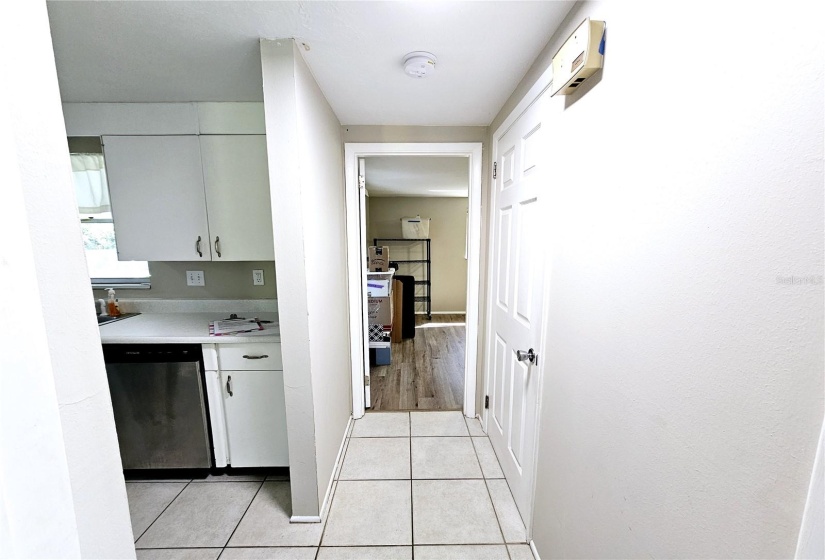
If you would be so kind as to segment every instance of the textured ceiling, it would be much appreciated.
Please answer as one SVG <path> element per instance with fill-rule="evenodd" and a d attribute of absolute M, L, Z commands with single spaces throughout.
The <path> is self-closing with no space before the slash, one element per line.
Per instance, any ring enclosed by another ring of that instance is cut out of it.
<path fill-rule="evenodd" d="M 469 186 L 469 158 L 457 157 L 398 156 L 366 157 L 366 187 L 371 197 L 409 196 L 422 197 L 467 197 Z"/>
<path fill-rule="evenodd" d="M 572 6 L 572 2 L 540 1 L 401 2 L 121 1 L 51 1 L 48 8 L 61 93 L 64 102 L 257 101 L 262 101 L 259 38 L 294 37 L 310 46 L 303 55 L 342 124 L 488 125 Z M 424 79 L 413 79 L 403 74 L 402 56 L 414 50 L 430 50 L 439 58 L 435 73 Z"/>

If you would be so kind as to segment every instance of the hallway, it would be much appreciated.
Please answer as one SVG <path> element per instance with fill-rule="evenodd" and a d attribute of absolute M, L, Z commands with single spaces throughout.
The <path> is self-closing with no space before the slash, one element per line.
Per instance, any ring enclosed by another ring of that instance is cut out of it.
<path fill-rule="evenodd" d="M 372 411 L 431 410 L 461 410 L 464 397 L 464 376 L 466 331 L 464 314 L 441 314 L 428 319 L 423 315 L 416 315 L 415 337 L 391 345 L 392 363 L 385 366 L 373 366 L 370 369 Z"/>
<path fill-rule="evenodd" d="M 460 412 L 451 412 L 369 413 L 354 423 L 346 442 L 344 458 L 336 472 L 331 505 L 321 524 L 289 524 L 290 501 L 289 482 L 277 477 L 251 476 L 220 476 L 199 480 L 176 480 L 126 483 L 138 560 L 185 559 L 190 560 L 243 559 L 406 559 L 531 560 L 533 556 L 526 542 L 526 532 L 492 448 L 477 419 L 465 419 Z"/>

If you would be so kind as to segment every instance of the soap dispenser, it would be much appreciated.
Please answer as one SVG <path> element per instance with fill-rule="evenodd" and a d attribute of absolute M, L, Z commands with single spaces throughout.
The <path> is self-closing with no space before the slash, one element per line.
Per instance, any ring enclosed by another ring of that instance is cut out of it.
<path fill-rule="evenodd" d="M 108 315 L 112 317 L 119 317 L 121 314 L 117 302 L 115 294 L 115 290 L 112 288 L 108 288 L 108 298 L 107 307 Z"/>

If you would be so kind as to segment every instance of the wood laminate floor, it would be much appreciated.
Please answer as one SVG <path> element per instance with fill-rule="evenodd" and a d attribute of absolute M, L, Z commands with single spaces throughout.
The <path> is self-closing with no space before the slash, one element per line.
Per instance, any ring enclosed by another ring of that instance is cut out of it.
<path fill-rule="evenodd" d="M 370 368 L 372 411 L 423 410 L 462 410 L 464 388 L 465 315 L 461 314 L 435 315 L 429 320 L 423 315 L 416 315 L 416 337 L 391 344 L 392 363 L 386 366 L 374 366 Z"/>

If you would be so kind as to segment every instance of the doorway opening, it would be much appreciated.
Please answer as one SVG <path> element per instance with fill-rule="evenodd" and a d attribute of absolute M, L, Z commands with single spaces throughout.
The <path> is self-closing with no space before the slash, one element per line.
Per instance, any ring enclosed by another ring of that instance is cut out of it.
<path fill-rule="evenodd" d="M 462 410 L 466 416 L 476 416 L 476 356 L 478 345 L 479 256 L 481 232 L 481 143 L 447 143 L 439 144 L 345 144 L 347 221 L 347 240 L 352 369 L 353 417 L 360 418 L 366 410 Z M 394 274 L 369 273 L 368 246 L 387 247 Z M 421 217 L 424 224 L 402 224 L 402 219 Z M 391 334 L 395 314 L 396 342 L 382 336 Z M 407 226 L 422 228 L 411 237 Z"/>
<path fill-rule="evenodd" d="M 366 246 L 381 248 L 382 258 L 394 272 L 388 297 L 368 297 L 368 315 L 370 355 L 368 392 L 365 389 L 365 406 L 373 411 L 436 410 L 461 410 L 463 406 L 465 359 L 465 333 L 467 294 L 467 231 L 470 172 L 467 157 L 397 156 L 372 156 L 359 159 L 359 175 L 364 177 L 365 195 Z M 381 274 L 368 274 L 368 296 L 374 296 L 370 289 Z M 391 302 L 391 316 L 380 313 L 380 306 Z M 392 322 L 385 339 L 384 332 L 387 318 Z"/>

